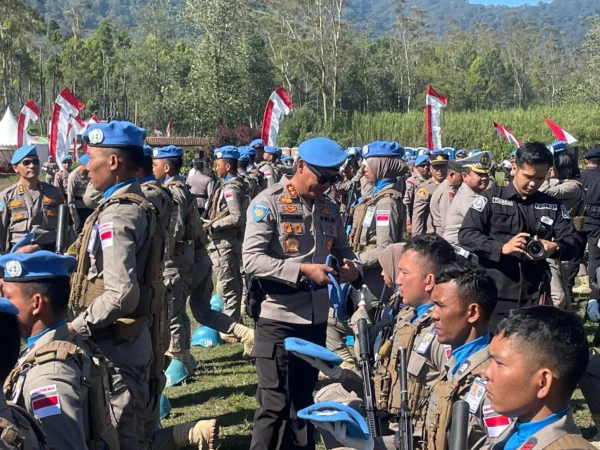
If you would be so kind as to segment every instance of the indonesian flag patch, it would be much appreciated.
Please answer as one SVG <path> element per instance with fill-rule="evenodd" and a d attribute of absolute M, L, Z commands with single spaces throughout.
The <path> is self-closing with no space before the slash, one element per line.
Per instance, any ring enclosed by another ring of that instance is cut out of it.
<path fill-rule="evenodd" d="M 113 222 L 109 222 L 104 224 L 99 225 L 99 234 L 101 241 L 102 249 L 113 246 Z"/>
<path fill-rule="evenodd" d="M 265 178 L 269 178 L 269 180 L 272 176 L 271 172 L 264 172 L 264 174 Z"/>
<path fill-rule="evenodd" d="M 230 191 L 225 191 L 224 193 L 224 197 L 227 202 L 232 201 L 233 199 L 233 193 Z"/>
<path fill-rule="evenodd" d="M 484 417 L 484 421 L 487 429 L 488 436 L 491 438 L 496 438 L 501 435 L 504 430 L 511 424 L 510 418 L 504 416 L 498 415 L 494 415 L 489 417 Z"/>
<path fill-rule="evenodd" d="M 389 226 L 390 220 L 390 210 L 377 210 L 376 213 L 376 226 Z"/>
<path fill-rule="evenodd" d="M 61 415 L 61 408 L 60 401 L 56 385 L 49 385 L 30 391 L 30 396 L 32 407 L 32 411 L 34 416 L 39 419 L 55 415 Z"/>

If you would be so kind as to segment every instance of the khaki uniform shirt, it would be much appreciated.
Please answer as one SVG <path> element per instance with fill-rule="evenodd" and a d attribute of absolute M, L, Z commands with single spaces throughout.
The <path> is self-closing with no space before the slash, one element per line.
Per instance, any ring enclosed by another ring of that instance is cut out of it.
<path fill-rule="evenodd" d="M 295 188 L 285 177 L 280 182 L 260 193 L 252 202 L 248 210 L 244 246 L 242 254 L 245 271 L 251 277 L 278 282 L 292 288 L 296 288 L 300 279 L 300 266 L 304 263 L 324 264 L 328 254 L 334 254 L 342 266 L 344 259 L 357 260 L 347 240 L 337 205 L 325 198 L 309 202 L 298 195 Z M 319 324 L 327 321 L 330 303 L 327 288 L 310 291 L 297 291 L 292 294 L 284 294 L 268 293 L 261 305 L 260 317 L 288 323 L 303 324 Z M 361 264 L 355 263 L 362 275 Z"/>
<path fill-rule="evenodd" d="M 443 236 L 445 229 L 448 212 L 448 210 L 454 198 L 456 191 L 450 184 L 447 179 L 442 182 L 431 196 L 430 207 L 430 211 L 433 227 L 433 233 Z"/>
<path fill-rule="evenodd" d="M 416 191 L 413 209 L 412 220 L 412 236 L 418 236 L 424 234 L 431 234 L 435 232 L 430 210 L 430 202 L 432 195 L 440 185 L 439 183 L 432 178 L 430 178 L 422 183 Z"/>
<path fill-rule="evenodd" d="M 209 249 L 213 249 L 217 248 L 217 241 L 226 238 L 241 238 L 246 219 L 245 216 L 246 211 L 243 211 L 244 193 L 240 185 L 241 179 L 238 177 L 234 177 L 226 181 L 224 181 L 214 194 L 213 203 L 210 210 L 214 211 L 208 219 L 212 221 L 211 226 L 213 242 L 209 245 Z"/>
<path fill-rule="evenodd" d="M 18 427 L 20 432 L 25 436 L 25 441 L 23 444 L 23 450 L 41 450 L 44 448 L 38 439 L 36 434 L 29 424 L 23 424 L 19 423 L 13 414 L 12 410 L 9 407 L 4 392 L 0 391 L 0 418 L 7 420 L 14 425 Z M 0 441 L 0 450 L 15 450 L 15 447 L 6 445 L 1 439 Z"/>
<path fill-rule="evenodd" d="M 519 448 L 519 450 L 543 450 L 561 438 L 571 435 L 572 439 L 576 439 L 580 441 L 580 446 L 573 446 L 569 445 L 570 449 L 592 450 L 596 448 L 589 443 L 582 437 L 579 429 L 575 424 L 573 416 L 572 409 L 569 409 L 568 413 L 559 420 L 538 431 Z M 503 450 L 506 443 L 512 434 L 516 431 L 514 422 L 501 435 L 492 447 L 493 450 Z M 555 448 L 559 448 L 557 445 Z"/>
<path fill-rule="evenodd" d="M 69 174 L 67 182 L 67 195 L 68 205 L 71 210 L 71 208 L 80 209 L 87 208 L 83 200 L 87 187 L 90 181 L 88 175 L 81 172 L 81 166 L 78 166 Z"/>
<path fill-rule="evenodd" d="M 85 385 L 83 378 L 83 371 L 76 359 L 71 358 L 64 361 L 55 361 L 34 365 L 26 372 L 25 379 L 17 404 L 39 419 L 46 434 L 48 443 L 62 450 L 82 450 L 87 448 L 86 442 L 89 437 L 90 428 L 88 402 L 89 387 Z M 26 356 L 31 352 L 35 352 L 43 346 L 51 342 L 58 340 L 74 343 L 70 336 L 68 326 L 64 323 L 55 329 L 47 331 L 34 343 L 32 347 L 26 350 L 19 359 L 18 366 L 22 367 L 26 362 Z M 48 404 L 47 400 L 56 400 L 55 405 Z"/>
<path fill-rule="evenodd" d="M 35 240 L 46 249 L 54 250 L 56 238 L 56 231 L 58 224 L 58 206 L 64 202 L 64 197 L 57 188 L 44 182 L 40 182 L 38 190 L 29 191 L 19 182 L 0 192 L 0 253 L 6 253 L 21 238 L 29 232 L 35 229 L 41 236 Z"/>
<path fill-rule="evenodd" d="M 213 192 L 214 182 L 213 178 L 210 177 L 201 172 L 197 171 L 192 175 L 187 178 L 187 184 L 190 188 L 190 192 L 196 197 L 197 205 L 199 209 L 203 209 L 208 201 L 209 195 Z"/>
<path fill-rule="evenodd" d="M 406 181 L 406 189 L 404 197 L 404 204 L 406 208 L 406 217 L 408 221 L 411 221 L 413 212 L 415 193 L 421 184 L 425 181 L 418 173 L 419 172 L 414 171 L 412 175 Z"/>
<path fill-rule="evenodd" d="M 571 216 L 577 215 L 582 203 L 584 200 L 584 189 L 581 183 L 576 180 L 568 180 L 560 181 L 552 178 L 551 180 L 544 183 L 539 190 L 561 201 Z"/>
<path fill-rule="evenodd" d="M 477 195 L 466 183 L 462 183 L 448 209 L 446 223 L 444 230 L 443 238 L 452 244 L 458 245 L 458 233 L 462 225 L 463 220 L 470 206 Z"/>
<path fill-rule="evenodd" d="M 70 173 L 68 170 L 62 169 L 56 173 L 54 179 L 54 186 L 60 189 L 61 193 L 66 197 L 66 195 L 68 179 Z"/>

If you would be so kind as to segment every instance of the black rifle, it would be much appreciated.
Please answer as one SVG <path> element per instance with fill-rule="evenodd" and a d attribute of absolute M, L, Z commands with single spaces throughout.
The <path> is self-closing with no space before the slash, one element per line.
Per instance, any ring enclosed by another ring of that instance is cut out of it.
<path fill-rule="evenodd" d="M 368 326 L 366 319 L 358 319 L 359 356 L 360 354 L 359 363 L 360 369 L 363 380 L 364 390 L 364 401 L 366 412 L 366 418 L 370 434 L 374 437 L 381 435 L 379 422 L 376 416 L 376 410 L 374 400 L 374 389 L 372 375 L 372 370 L 370 354 L 370 342 Z"/>
<path fill-rule="evenodd" d="M 58 254 L 64 254 L 67 249 L 67 238 L 69 222 L 69 210 L 67 205 L 63 204 L 58 206 L 58 221 L 55 252 Z"/>
<path fill-rule="evenodd" d="M 350 212 L 353 201 L 356 191 L 356 186 L 357 182 L 351 181 L 352 184 L 348 197 L 345 210 L 342 219 L 344 229 L 346 229 L 350 222 L 351 216 Z"/>
<path fill-rule="evenodd" d="M 377 307 L 375 311 L 374 319 L 374 323 L 376 323 L 382 319 L 383 313 L 385 309 L 385 307 L 384 298 L 388 288 L 386 284 L 384 283 L 382 290 L 379 297 Z"/>
<path fill-rule="evenodd" d="M 468 440 L 469 409 L 469 403 L 463 400 L 459 400 L 453 404 L 452 411 L 452 419 L 450 439 L 449 446 L 449 450 L 467 450 Z"/>
<path fill-rule="evenodd" d="M 220 181 L 216 179 L 217 178 L 213 176 L 213 187 L 206 202 L 204 210 L 201 217 L 202 219 L 206 219 L 212 206 L 214 199 L 215 194 L 218 189 L 220 185 Z"/>
<path fill-rule="evenodd" d="M 382 316 L 378 319 L 381 320 L 385 319 L 386 323 L 381 333 L 381 343 L 384 344 L 391 335 L 394 328 L 395 321 L 394 319 L 398 313 L 400 308 L 400 304 L 402 303 L 402 297 L 399 295 L 397 295 L 392 306 L 392 309 L 389 317 L 382 317 L 385 312 L 385 308 Z"/>
<path fill-rule="evenodd" d="M 399 376 L 400 384 L 400 408 L 397 414 L 398 424 L 399 428 L 396 434 L 395 445 L 397 450 L 413 450 L 413 436 L 411 412 L 408 403 L 407 359 L 407 352 L 406 348 L 400 346 L 397 356 L 397 372 Z"/>

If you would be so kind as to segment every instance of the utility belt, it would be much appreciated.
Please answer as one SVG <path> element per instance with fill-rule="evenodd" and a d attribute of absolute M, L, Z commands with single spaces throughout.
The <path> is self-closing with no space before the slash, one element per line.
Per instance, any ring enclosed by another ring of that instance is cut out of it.
<path fill-rule="evenodd" d="M 207 200 L 208 198 L 208 194 L 191 194 L 195 196 L 195 198 L 205 199 Z"/>
<path fill-rule="evenodd" d="M 92 331 L 91 337 L 93 340 L 107 338 L 112 338 L 119 342 L 131 341 L 137 338 L 142 332 L 144 328 L 147 328 L 148 317 L 127 317 L 116 320 L 118 321 L 101 329 L 96 329 Z"/>
<path fill-rule="evenodd" d="M 372 249 L 376 248 L 378 246 L 375 244 L 370 244 L 364 245 L 357 242 L 356 242 L 352 244 L 352 248 L 354 252 L 361 252 Z"/>
<path fill-rule="evenodd" d="M 260 284 L 264 292 L 269 295 L 293 295 L 300 291 L 301 292 L 309 292 L 316 291 L 327 288 L 328 284 L 319 285 L 307 278 L 301 280 L 297 283 L 297 287 L 292 287 L 283 283 L 271 280 L 260 280 Z"/>
<path fill-rule="evenodd" d="M 584 215 L 588 217 L 590 217 L 594 219 L 600 219 L 600 206 L 586 205 Z"/>
<path fill-rule="evenodd" d="M 73 196 L 74 199 L 77 200 L 83 201 L 83 196 Z"/>

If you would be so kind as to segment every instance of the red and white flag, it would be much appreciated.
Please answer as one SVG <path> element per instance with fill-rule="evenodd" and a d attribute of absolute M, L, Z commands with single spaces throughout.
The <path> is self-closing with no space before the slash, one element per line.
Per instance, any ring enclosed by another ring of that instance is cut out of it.
<path fill-rule="evenodd" d="M 448 102 L 447 98 L 436 92 L 431 85 L 428 85 L 426 93 L 426 115 L 427 141 L 429 150 L 442 150 L 441 129 L 441 109 L 446 107 Z"/>
<path fill-rule="evenodd" d="M 158 137 L 162 137 L 163 135 L 163 133 L 158 126 L 155 126 L 154 131 L 155 136 Z"/>
<path fill-rule="evenodd" d="M 73 142 L 73 161 L 78 161 L 77 148 L 77 137 L 82 129 L 86 126 L 82 119 L 78 116 L 72 116 L 69 121 L 67 137 L 67 141 L 69 145 Z"/>
<path fill-rule="evenodd" d="M 33 100 L 29 100 L 23 107 L 18 117 L 18 121 L 17 128 L 18 126 L 17 145 L 18 148 L 29 144 L 28 139 L 27 128 L 30 122 L 37 122 L 39 115 L 39 109 Z"/>
<path fill-rule="evenodd" d="M 567 144 L 571 144 L 577 142 L 577 139 L 575 138 L 565 130 L 560 127 L 555 123 L 548 118 L 544 116 L 545 121 L 551 129 L 553 133 L 559 141 L 567 142 Z"/>
<path fill-rule="evenodd" d="M 166 135 L 167 137 L 171 137 L 173 132 L 173 127 L 171 122 L 169 122 L 166 129 Z"/>
<path fill-rule="evenodd" d="M 288 115 L 294 108 L 292 103 L 288 95 L 283 87 L 278 87 L 271 95 L 266 106 L 263 118 L 261 137 L 265 144 L 265 146 L 276 146 L 277 139 L 279 131 L 279 127 L 282 116 Z"/>
<path fill-rule="evenodd" d="M 95 114 L 90 117 L 85 125 L 84 130 L 86 130 L 92 125 L 100 123 L 100 119 Z M 83 154 L 87 154 L 88 150 L 88 145 L 87 145 L 84 140 L 83 145 Z"/>
<path fill-rule="evenodd" d="M 50 139 L 49 154 L 53 156 L 57 161 L 61 161 L 64 156 L 69 152 L 69 147 L 70 143 L 68 140 L 69 124 L 70 118 L 78 116 L 84 105 L 69 89 L 66 88 L 61 91 L 56 100 L 53 107 Z"/>
<path fill-rule="evenodd" d="M 503 136 L 509 143 L 513 143 L 514 144 L 518 147 L 522 147 L 522 142 L 515 137 L 509 129 L 495 122 L 493 122 L 495 128 L 498 135 Z"/>

